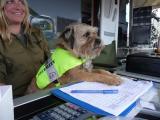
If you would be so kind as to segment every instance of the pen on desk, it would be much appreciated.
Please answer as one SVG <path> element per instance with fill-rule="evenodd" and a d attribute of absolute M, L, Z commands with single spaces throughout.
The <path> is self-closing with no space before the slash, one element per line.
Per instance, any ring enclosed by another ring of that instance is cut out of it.
<path fill-rule="evenodd" d="M 90 93 L 88 94 L 92 93 L 96 93 L 107 94 L 117 94 L 118 92 L 118 90 L 116 89 L 112 90 L 71 90 L 71 93 Z"/>

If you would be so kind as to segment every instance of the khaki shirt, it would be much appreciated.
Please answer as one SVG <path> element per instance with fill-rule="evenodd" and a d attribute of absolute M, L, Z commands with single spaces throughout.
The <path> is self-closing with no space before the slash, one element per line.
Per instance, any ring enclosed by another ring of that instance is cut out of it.
<path fill-rule="evenodd" d="M 19 96 L 24 95 L 25 92 L 33 77 L 35 77 L 35 75 L 38 69 L 43 62 L 47 59 L 49 55 L 49 51 L 47 43 L 44 39 L 42 33 L 39 31 L 34 31 L 34 29 L 31 36 L 27 35 L 23 36 L 26 38 L 26 44 L 22 43 L 22 40 L 15 35 L 12 35 L 13 39 L 13 40 L 10 45 L 3 42 L 2 43 L 2 39 L 0 39 L 0 82 L 12 85 L 13 91 L 13 95 L 15 96 Z"/>

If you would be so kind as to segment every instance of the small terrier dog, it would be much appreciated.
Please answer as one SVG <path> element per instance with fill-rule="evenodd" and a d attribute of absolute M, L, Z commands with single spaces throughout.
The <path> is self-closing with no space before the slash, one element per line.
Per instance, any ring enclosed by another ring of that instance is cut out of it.
<path fill-rule="evenodd" d="M 111 85 L 119 85 L 121 82 L 120 77 L 116 75 L 102 69 L 93 69 L 92 63 L 92 59 L 99 55 L 104 47 L 100 38 L 99 38 L 97 33 L 98 31 L 96 27 L 93 27 L 86 24 L 79 23 L 75 23 L 66 27 L 65 29 L 59 37 L 57 47 L 69 51 L 70 54 L 75 57 L 79 59 L 85 59 L 85 61 L 84 63 L 73 68 L 64 73 L 58 80 L 61 84 L 65 84 L 76 81 L 88 81 L 105 83 Z M 34 81 L 29 89 L 32 89 L 32 91 L 36 91 L 34 90 L 33 89 L 33 85 L 35 90 L 35 83 Z M 53 82 L 46 87 L 53 87 Z M 61 65 L 63 66 L 63 62 Z M 64 59 L 66 58 L 61 58 Z"/>
<path fill-rule="evenodd" d="M 92 59 L 93 59 L 101 53 L 101 51 L 104 47 L 101 40 L 98 36 L 97 31 L 98 33 L 98 29 L 95 27 L 90 26 L 86 24 L 78 23 L 68 25 L 62 34 L 60 35 L 59 40 L 58 47 L 60 47 L 69 51 L 76 57 L 79 58 L 86 59 L 86 61 L 83 65 L 75 67 L 67 72 L 59 79 L 60 83 L 66 84 L 74 80 L 79 81 L 83 80 L 88 81 L 92 81 L 105 83 L 111 85 L 119 85 L 121 82 L 120 77 L 102 69 L 93 69 L 92 62 L 91 63 Z"/>

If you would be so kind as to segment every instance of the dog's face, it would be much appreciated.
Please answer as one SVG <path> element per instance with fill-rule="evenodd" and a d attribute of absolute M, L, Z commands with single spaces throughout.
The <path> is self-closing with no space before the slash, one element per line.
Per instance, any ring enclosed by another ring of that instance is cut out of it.
<path fill-rule="evenodd" d="M 86 58 L 94 58 L 99 55 L 101 51 L 104 47 L 101 40 L 98 36 L 97 33 L 98 31 L 96 27 L 88 26 L 90 25 L 79 23 L 75 23 L 77 24 L 74 24 L 67 26 L 63 33 L 62 33 L 60 37 L 61 39 L 60 45 L 62 45 L 67 49 L 73 52 L 77 57 Z"/>

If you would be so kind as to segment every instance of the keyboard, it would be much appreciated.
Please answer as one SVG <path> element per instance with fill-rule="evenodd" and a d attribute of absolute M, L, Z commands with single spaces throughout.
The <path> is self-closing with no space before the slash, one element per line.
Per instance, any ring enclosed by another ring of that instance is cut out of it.
<path fill-rule="evenodd" d="M 92 116 L 94 114 L 78 106 L 71 103 L 65 103 L 60 105 L 59 105 L 55 107 L 49 109 L 43 112 L 37 114 L 31 119 L 29 120 L 84 120 Z"/>

